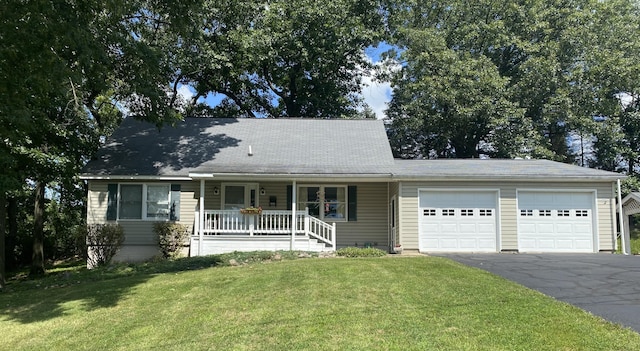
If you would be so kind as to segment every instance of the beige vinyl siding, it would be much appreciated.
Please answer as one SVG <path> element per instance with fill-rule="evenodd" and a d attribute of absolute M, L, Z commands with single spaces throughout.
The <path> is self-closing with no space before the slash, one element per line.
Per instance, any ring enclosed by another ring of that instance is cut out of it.
<path fill-rule="evenodd" d="M 349 222 L 336 222 L 337 232 L 337 248 L 353 246 L 357 246 L 361 247 L 367 243 L 384 250 L 388 249 L 388 236 L 389 231 L 388 224 L 388 187 L 387 183 L 362 183 L 352 184 L 348 184 L 357 186 L 357 220 Z"/>
<path fill-rule="evenodd" d="M 94 180 L 89 181 L 87 223 L 90 224 L 100 224 L 107 223 L 106 217 L 108 192 L 108 184 L 140 183 L 151 184 L 158 184 L 162 183 L 171 184 L 181 184 L 180 209 L 180 219 L 179 223 L 187 225 L 192 230 L 194 222 L 194 211 L 197 206 L 198 196 L 195 189 L 199 187 L 199 183 L 186 181 L 180 182 L 173 181 L 155 182 L 134 182 L 112 181 L 99 181 Z M 157 244 L 153 230 L 153 225 L 156 221 L 146 220 L 118 220 L 113 222 L 121 225 L 125 235 L 125 240 L 123 245 L 128 246 L 122 250 L 126 252 L 126 261 L 135 256 L 135 251 L 138 250 L 148 252 L 150 246 L 156 247 Z"/>
<path fill-rule="evenodd" d="M 400 235 L 402 245 L 407 249 L 418 249 L 418 189 L 423 188 L 448 189 L 463 189 L 467 188 L 499 190 L 500 196 L 499 200 L 500 214 L 499 228 L 500 234 L 500 250 L 517 250 L 518 245 L 517 230 L 517 210 L 516 191 L 544 189 L 553 190 L 564 190 L 596 191 L 596 202 L 598 241 L 598 250 L 603 251 L 613 250 L 613 240 L 616 225 L 613 221 L 612 206 L 613 197 L 612 186 L 610 182 L 577 182 L 555 183 L 528 182 L 401 182 L 399 191 L 400 195 L 399 205 L 400 211 Z"/>
<path fill-rule="evenodd" d="M 101 224 L 106 223 L 106 219 L 108 196 L 108 191 L 107 187 L 110 182 L 94 181 L 89 181 L 88 186 L 88 198 L 87 221 L 88 224 Z"/>

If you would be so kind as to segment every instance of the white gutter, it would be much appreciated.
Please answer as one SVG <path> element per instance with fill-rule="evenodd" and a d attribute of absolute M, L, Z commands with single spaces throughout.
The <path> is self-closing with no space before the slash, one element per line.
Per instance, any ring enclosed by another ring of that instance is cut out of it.
<path fill-rule="evenodd" d="M 137 180 L 135 181 L 144 180 L 148 180 L 159 181 L 163 180 L 172 181 L 189 181 L 193 179 L 192 177 L 188 176 L 151 176 L 129 175 L 80 175 L 79 178 L 83 180 Z"/>

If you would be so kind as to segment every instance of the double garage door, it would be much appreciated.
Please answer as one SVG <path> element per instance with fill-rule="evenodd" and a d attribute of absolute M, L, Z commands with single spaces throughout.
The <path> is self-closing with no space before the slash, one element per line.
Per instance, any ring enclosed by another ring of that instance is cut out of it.
<path fill-rule="evenodd" d="M 498 229 L 499 218 L 498 191 L 441 191 L 421 190 L 419 194 L 419 250 L 425 252 L 495 252 L 500 250 Z M 519 252 L 594 252 L 593 233 L 593 194 L 586 192 L 559 192 L 519 191 L 517 197 L 517 226 L 518 248 Z"/>

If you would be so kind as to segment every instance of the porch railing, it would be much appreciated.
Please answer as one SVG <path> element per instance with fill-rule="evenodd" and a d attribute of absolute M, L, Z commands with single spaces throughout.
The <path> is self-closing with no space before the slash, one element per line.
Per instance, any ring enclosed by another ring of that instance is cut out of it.
<path fill-rule="evenodd" d="M 292 224 L 292 218 L 291 211 L 281 210 L 263 210 L 261 214 L 243 214 L 238 210 L 204 210 L 203 236 L 207 237 L 219 235 L 236 234 L 253 236 L 264 235 L 291 235 L 294 227 L 296 235 L 306 235 L 331 246 L 334 250 L 336 246 L 336 229 L 335 224 L 329 224 L 309 215 L 307 208 L 305 211 L 296 211 L 295 222 Z M 194 222 L 194 235 L 199 235 L 200 231 L 199 226 L 199 213 L 197 210 Z"/>

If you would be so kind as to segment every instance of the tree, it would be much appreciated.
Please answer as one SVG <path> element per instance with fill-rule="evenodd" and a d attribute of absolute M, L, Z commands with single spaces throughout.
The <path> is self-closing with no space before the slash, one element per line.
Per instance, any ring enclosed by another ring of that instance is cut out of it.
<path fill-rule="evenodd" d="M 179 45 L 169 45 L 168 40 L 178 40 L 177 36 L 164 35 L 170 31 L 182 32 L 186 23 L 181 20 L 197 1 L 170 2 L 113 0 L 105 1 L 29 1 L 11 0 L 2 6 L 0 22 L 0 93 L 0 166 L 8 172 L 0 172 L 0 189 L 4 195 L 21 188 L 26 182 L 33 182 L 38 190 L 34 212 L 34 252 L 33 273 L 43 273 L 44 259 L 42 240 L 43 187 L 54 181 L 70 185 L 84 162 L 98 146 L 101 138 L 115 128 L 122 117 L 121 109 L 126 108 L 130 116 L 158 124 L 171 123 L 181 117 L 176 110 L 179 102 L 173 89 L 177 71 L 172 52 L 166 49 Z"/>
<path fill-rule="evenodd" d="M 392 131 L 405 133 L 409 130 L 415 137 L 397 137 L 413 144 L 397 146 L 395 152 L 404 157 L 398 150 L 421 150 L 420 154 L 426 157 L 472 157 L 482 154 L 494 157 L 530 156 L 570 162 L 574 159 L 566 141 L 576 135 L 591 135 L 597 124 L 594 117 L 615 114 L 616 92 L 624 91 L 615 77 L 623 60 L 617 58 L 634 56 L 629 45 L 617 45 L 621 40 L 613 40 L 613 32 L 637 27 L 637 5 L 625 0 L 603 2 L 587 0 L 563 1 L 485 1 L 470 3 L 460 1 L 436 2 L 405 1 L 400 2 L 389 1 L 386 6 L 393 41 L 402 49 L 400 55 L 391 55 L 403 62 L 403 68 L 393 79 L 394 96 L 388 112 L 392 120 Z M 476 93 L 502 107 L 490 113 L 496 121 L 480 118 L 482 109 L 475 105 L 481 100 Z M 461 148 L 460 139 L 454 132 L 464 127 L 469 145 Z M 450 113 L 453 99 L 456 107 L 475 116 L 470 120 L 468 114 Z M 429 94 L 420 94 L 415 86 L 431 89 Z M 414 105 L 412 113 L 406 113 L 407 103 Z M 415 111 L 430 111 L 418 115 Z M 426 125 L 430 130 L 419 130 Z M 485 128 L 480 134 L 478 126 Z M 448 61 L 441 57 L 452 57 Z"/>
<path fill-rule="evenodd" d="M 364 106 L 359 95 L 362 86 L 361 77 L 370 65 L 363 53 L 366 47 L 377 42 L 382 37 L 382 19 L 378 11 L 378 3 L 373 0 L 346 0 L 324 1 L 297 0 L 255 1 L 219 1 L 204 2 L 201 24 L 182 47 L 180 73 L 180 82 L 193 86 L 197 92 L 193 102 L 209 94 L 220 94 L 226 98 L 218 108 L 221 112 L 199 108 L 207 113 L 252 117 L 264 116 L 273 117 L 349 117 L 357 115 Z"/>

